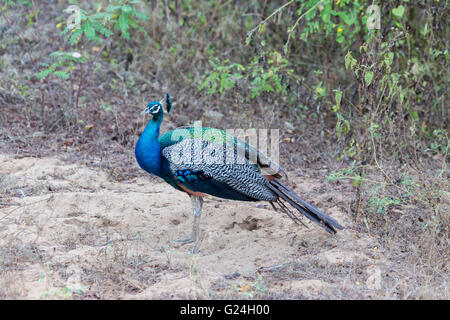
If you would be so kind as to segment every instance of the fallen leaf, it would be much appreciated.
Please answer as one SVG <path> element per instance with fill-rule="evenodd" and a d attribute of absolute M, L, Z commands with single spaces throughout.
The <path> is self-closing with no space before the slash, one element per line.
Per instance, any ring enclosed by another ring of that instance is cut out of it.
<path fill-rule="evenodd" d="M 250 285 L 245 285 L 241 287 L 240 292 L 246 292 L 250 290 Z"/>

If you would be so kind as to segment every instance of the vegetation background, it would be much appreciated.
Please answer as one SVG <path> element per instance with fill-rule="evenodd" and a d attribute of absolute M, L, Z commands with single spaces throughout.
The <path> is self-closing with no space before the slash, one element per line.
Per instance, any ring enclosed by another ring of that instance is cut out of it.
<path fill-rule="evenodd" d="M 67 0 L 1 0 L 0 8 L 0 152 L 20 157 L 60 156 L 66 160 L 94 166 L 92 159 L 102 159 L 94 165 L 107 171 L 114 180 L 121 181 L 143 175 L 134 163 L 134 145 L 143 127 L 143 119 L 137 115 L 149 101 L 161 99 L 167 91 L 174 97 L 175 106 L 169 122 L 169 128 L 197 122 L 220 128 L 281 128 L 281 162 L 290 170 L 301 169 L 308 173 L 322 168 L 322 178 L 338 190 L 344 181 L 351 182 L 352 197 L 348 204 L 348 212 L 358 232 L 375 236 L 408 282 L 392 284 L 398 292 L 397 298 L 448 298 L 449 185 L 448 180 L 449 131 L 448 112 L 449 12 L 448 1 L 296 0 L 270 1 L 215 0 L 211 1 L 176 0 L 146 1 L 116 0 L 77 1 Z M 9 207 L 6 194 L 0 197 L 0 206 Z"/>

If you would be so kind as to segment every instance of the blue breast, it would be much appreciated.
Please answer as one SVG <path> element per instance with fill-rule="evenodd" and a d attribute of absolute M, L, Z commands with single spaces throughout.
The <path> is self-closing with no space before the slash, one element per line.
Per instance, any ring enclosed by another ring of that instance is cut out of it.
<path fill-rule="evenodd" d="M 161 157 L 160 147 L 157 145 L 152 145 L 154 146 L 148 144 L 143 141 L 138 141 L 135 150 L 135 155 L 138 163 L 141 168 L 149 173 L 159 175 L 160 171 Z"/>
<path fill-rule="evenodd" d="M 136 159 L 141 168 L 149 173 L 161 176 L 161 165 L 162 159 L 161 150 L 161 146 L 158 140 L 159 132 L 159 127 L 162 119 L 152 119 L 146 127 L 144 131 L 139 138 L 136 145 L 135 149 L 135 153 Z"/>

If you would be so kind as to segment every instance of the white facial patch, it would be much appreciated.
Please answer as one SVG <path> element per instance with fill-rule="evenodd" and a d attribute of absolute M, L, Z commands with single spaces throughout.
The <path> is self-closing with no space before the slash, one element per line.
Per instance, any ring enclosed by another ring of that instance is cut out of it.
<path fill-rule="evenodd" d="M 151 112 L 149 113 L 155 114 L 159 112 L 160 111 L 160 107 L 162 106 L 159 105 L 155 105 L 151 107 L 149 111 Z"/>

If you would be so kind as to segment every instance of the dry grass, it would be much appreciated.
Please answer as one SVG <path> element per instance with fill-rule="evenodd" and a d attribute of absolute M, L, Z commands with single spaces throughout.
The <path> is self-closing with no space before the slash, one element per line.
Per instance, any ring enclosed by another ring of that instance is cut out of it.
<path fill-rule="evenodd" d="M 3 168 L 1 186 L 7 191 L 19 181 L 28 187 L 25 197 L 20 193 L 9 193 L 1 210 L 0 295 L 6 299 L 36 298 L 47 299 L 448 299 L 448 260 L 445 243 L 439 242 L 442 235 L 417 231 L 413 222 L 417 217 L 406 213 L 384 224 L 379 221 L 367 221 L 371 232 L 365 231 L 366 224 L 352 216 L 350 206 L 355 200 L 355 190 L 347 180 L 324 185 L 323 178 L 299 176 L 293 172 L 289 174 L 297 191 L 343 223 L 346 229 L 333 237 L 312 225 L 307 229 L 297 227 L 287 217 L 273 212 L 263 206 L 207 200 L 202 225 L 203 233 L 202 250 L 199 255 L 188 254 L 187 248 L 174 245 L 171 240 L 190 228 L 192 220 L 186 208 L 188 200 L 165 184 L 143 175 L 133 180 L 117 181 L 103 169 L 86 167 L 52 159 L 2 157 L 1 162 Z M 405 231 L 409 236 L 414 232 L 417 238 L 405 241 Z"/>

